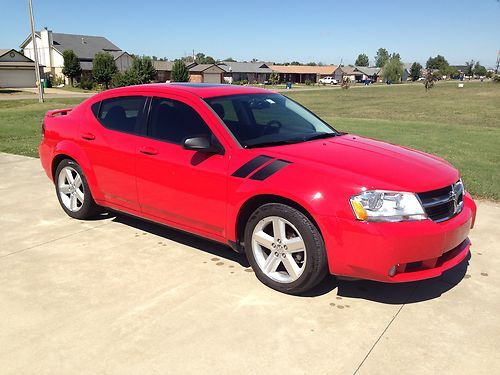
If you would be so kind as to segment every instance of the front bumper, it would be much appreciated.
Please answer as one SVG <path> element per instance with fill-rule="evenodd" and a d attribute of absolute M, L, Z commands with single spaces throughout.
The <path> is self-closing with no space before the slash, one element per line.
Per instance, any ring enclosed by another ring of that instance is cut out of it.
<path fill-rule="evenodd" d="M 421 280 L 439 276 L 445 271 L 460 263 L 469 253 L 470 243 L 467 236 L 474 223 L 476 212 L 476 206 L 470 195 L 466 194 L 464 198 L 464 206 L 462 212 L 456 216 L 446 221 L 437 223 L 430 220 L 390 223 L 359 222 L 353 219 L 327 218 L 322 227 L 326 244 L 330 273 L 337 275 L 387 282 L 403 282 Z"/>

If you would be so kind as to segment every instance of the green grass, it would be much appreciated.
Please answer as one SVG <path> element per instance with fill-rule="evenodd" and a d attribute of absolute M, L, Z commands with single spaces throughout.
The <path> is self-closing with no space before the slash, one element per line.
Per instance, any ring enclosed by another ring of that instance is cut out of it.
<path fill-rule="evenodd" d="M 38 157 L 38 147 L 41 137 L 41 126 L 43 117 L 46 112 L 51 109 L 73 106 L 84 100 L 84 98 L 66 98 L 64 99 L 50 99 L 41 104 L 36 100 L 29 99 L 23 100 L 0 100 L 0 151 L 10 153 Z"/>
<path fill-rule="evenodd" d="M 356 87 L 348 90 L 336 89 L 323 89 L 284 92 L 290 97 L 311 109 L 339 130 L 366 136 L 408 146 L 438 155 L 448 160 L 460 169 L 467 188 L 474 196 L 500 201 L 500 94 L 500 84 L 486 83 L 465 83 L 465 87 L 459 89 L 456 82 L 439 83 L 427 94 L 421 84 L 384 86 Z M 76 105 L 85 99 L 82 98 L 70 98 L 66 99 L 51 99 L 41 105 L 35 100 L 20 100 L 0 101 L 0 151 L 31 156 L 37 156 L 42 118 L 46 110 Z"/>
<path fill-rule="evenodd" d="M 438 155 L 448 160 L 461 171 L 466 187 L 474 196 L 500 201 L 500 108 L 500 85 L 492 83 L 465 83 L 465 88 L 458 88 L 456 82 L 446 82 L 437 84 L 430 92 L 426 93 L 422 84 L 364 87 L 358 87 L 347 90 L 333 90 L 302 92 L 288 92 L 284 94 L 299 102 L 312 110 L 339 130 L 370 137 L 414 148 Z"/>

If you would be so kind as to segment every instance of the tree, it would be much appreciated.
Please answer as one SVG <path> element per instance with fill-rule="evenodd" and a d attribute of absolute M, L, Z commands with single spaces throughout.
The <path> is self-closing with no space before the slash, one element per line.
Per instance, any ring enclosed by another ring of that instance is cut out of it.
<path fill-rule="evenodd" d="M 471 61 L 466 61 L 465 66 L 466 64 L 465 72 L 464 72 L 466 76 L 472 77 L 473 76 L 474 64 L 474 60 L 469 60 Z"/>
<path fill-rule="evenodd" d="M 275 85 L 279 83 L 279 74 L 276 72 L 270 73 L 269 80 L 272 85 Z"/>
<path fill-rule="evenodd" d="M 375 63 L 376 67 L 382 67 L 386 64 L 390 57 L 388 51 L 384 48 L 379 48 L 376 54 L 375 59 Z"/>
<path fill-rule="evenodd" d="M 400 82 L 403 74 L 404 67 L 398 55 L 393 54 L 383 67 L 383 74 L 385 81 Z"/>
<path fill-rule="evenodd" d="M 197 53 L 195 56 L 194 62 L 195 62 L 198 64 L 215 64 L 215 60 L 213 57 L 209 56 L 205 56 L 205 54 L 201 53 Z"/>
<path fill-rule="evenodd" d="M 486 68 L 485 67 L 481 65 L 479 61 L 477 61 L 474 67 L 474 74 L 477 76 L 485 76 L 487 72 Z"/>
<path fill-rule="evenodd" d="M 185 64 L 182 60 L 175 60 L 175 61 L 172 68 L 171 79 L 172 82 L 188 82 L 189 80 L 189 72 Z"/>
<path fill-rule="evenodd" d="M 155 79 L 157 73 L 154 67 L 153 62 L 151 58 L 147 56 L 137 57 L 136 55 L 133 60 L 130 70 L 133 74 L 138 80 L 138 84 L 142 84 L 149 83 Z"/>
<path fill-rule="evenodd" d="M 363 53 L 364 54 L 359 54 L 356 60 L 355 64 L 356 66 L 367 67 L 369 66 L 369 59 L 367 55 Z"/>
<path fill-rule="evenodd" d="M 229 57 L 225 59 L 222 61 L 229 62 L 237 62 L 236 60 L 231 57 Z"/>
<path fill-rule="evenodd" d="M 133 71 L 129 70 L 127 70 L 123 72 L 117 72 L 117 73 L 113 75 L 112 82 L 112 86 L 115 87 L 123 87 L 127 86 L 136 85 L 140 83 L 138 78 Z"/>
<path fill-rule="evenodd" d="M 99 52 L 94 56 L 93 63 L 93 69 L 92 74 L 95 80 L 99 83 L 103 83 L 108 90 L 109 84 L 112 80 L 114 74 L 118 73 L 118 69 L 115 62 L 113 57 L 110 53 L 106 52 Z"/>
<path fill-rule="evenodd" d="M 417 81 L 421 76 L 422 65 L 420 63 L 416 62 L 414 62 L 411 66 L 410 71 L 410 75 L 412 79 L 412 81 Z"/>
<path fill-rule="evenodd" d="M 73 50 L 65 50 L 63 53 L 63 57 L 64 63 L 62 71 L 63 74 L 70 79 L 72 87 L 74 84 L 74 78 L 79 77 L 82 71 L 81 67 L 80 62 L 77 57 Z"/>
<path fill-rule="evenodd" d="M 433 74 L 432 69 L 426 69 L 426 73 L 424 79 L 424 86 L 427 93 L 434 85 L 435 78 Z"/>

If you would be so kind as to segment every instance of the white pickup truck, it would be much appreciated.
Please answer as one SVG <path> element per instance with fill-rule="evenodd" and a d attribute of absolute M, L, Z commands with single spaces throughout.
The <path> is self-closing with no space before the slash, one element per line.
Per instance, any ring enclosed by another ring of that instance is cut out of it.
<path fill-rule="evenodd" d="M 320 79 L 319 78 L 319 83 L 324 85 L 328 84 L 335 85 L 338 83 L 334 78 L 330 76 L 327 76 Z"/>

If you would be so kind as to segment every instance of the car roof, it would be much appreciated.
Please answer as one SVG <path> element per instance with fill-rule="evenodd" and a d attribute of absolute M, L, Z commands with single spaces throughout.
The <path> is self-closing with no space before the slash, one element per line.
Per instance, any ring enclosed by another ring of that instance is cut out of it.
<path fill-rule="evenodd" d="M 224 84 L 192 83 L 158 83 L 154 84 L 149 84 L 129 86 L 105 91 L 110 97 L 113 93 L 128 94 L 132 95 L 139 92 L 164 93 L 180 93 L 185 92 L 196 95 L 201 98 L 206 98 L 244 94 L 268 94 L 271 92 L 265 89 L 247 86 Z"/>

